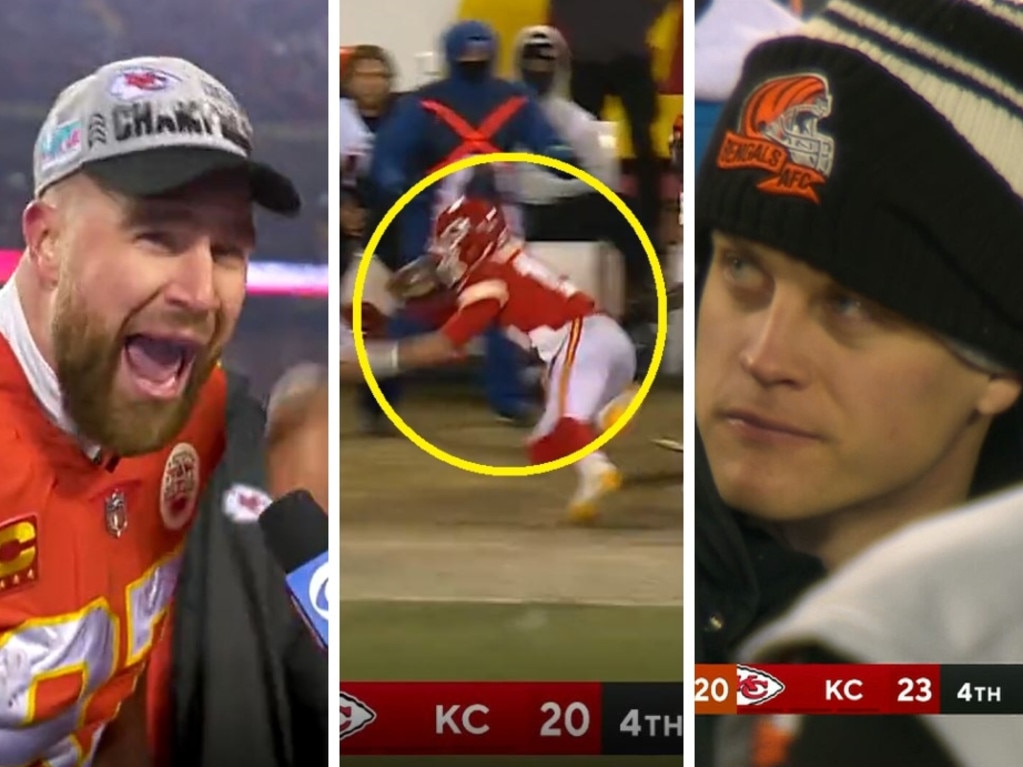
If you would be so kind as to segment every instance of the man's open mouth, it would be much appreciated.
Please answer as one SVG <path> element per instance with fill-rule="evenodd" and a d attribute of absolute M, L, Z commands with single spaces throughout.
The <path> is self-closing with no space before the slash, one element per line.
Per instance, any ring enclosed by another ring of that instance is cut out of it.
<path fill-rule="evenodd" d="M 171 399 L 181 395 L 202 346 L 195 340 L 145 334 L 132 334 L 125 341 L 123 354 L 126 368 L 132 380 L 140 391 L 147 396 L 160 399 Z"/>

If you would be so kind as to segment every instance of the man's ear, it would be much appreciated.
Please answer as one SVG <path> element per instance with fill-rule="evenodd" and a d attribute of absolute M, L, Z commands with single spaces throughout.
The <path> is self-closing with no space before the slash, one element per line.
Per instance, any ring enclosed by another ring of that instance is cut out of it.
<path fill-rule="evenodd" d="M 54 206 L 40 199 L 36 199 L 29 203 L 22 214 L 22 231 L 26 247 L 26 254 L 34 265 L 37 273 L 46 288 L 53 288 L 57 283 L 59 272 L 59 257 L 57 247 L 60 223 L 58 211 Z"/>
<path fill-rule="evenodd" d="M 994 417 L 1006 411 L 1015 404 L 1023 390 L 1023 379 L 1013 374 L 993 374 L 989 379 L 982 392 L 977 404 L 977 411 L 983 415 Z"/>

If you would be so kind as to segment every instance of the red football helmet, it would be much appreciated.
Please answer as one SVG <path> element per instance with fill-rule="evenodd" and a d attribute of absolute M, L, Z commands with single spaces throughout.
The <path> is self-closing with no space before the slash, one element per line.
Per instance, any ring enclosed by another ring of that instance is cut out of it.
<path fill-rule="evenodd" d="M 489 201 L 479 198 L 461 197 L 442 211 L 436 219 L 430 249 L 430 256 L 436 262 L 438 278 L 448 287 L 457 288 L 465 279 L 471 271 L 501 248 L 509 238 L 508 227 L 500 207 Z"/>

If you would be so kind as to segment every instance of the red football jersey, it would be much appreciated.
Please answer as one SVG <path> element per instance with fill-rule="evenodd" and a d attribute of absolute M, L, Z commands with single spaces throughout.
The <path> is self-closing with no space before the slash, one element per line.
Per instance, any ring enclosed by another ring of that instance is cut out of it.
<path fill-rule="evenodd" d="M 102 465 L 90 460 L 79 445 L 47 417 L 6 340 L 0 341 L 0 544 L 0 764 L 88 765 L 101 732 L 134 688 L 170 608 L 178 574 L 184 537 L 193 519 L 200 494 L 223 451 L 226 382 L 219 370 L 210 378 L 186 427 L 166 448 L 154 453 Z"/>
<path fill-rule="evenodd" d="M 496 299 L 501 307 L 496 320 L 512 339 L 528 349 L 534 349 L 543 360 L 548 361 L 553 358 L 567 336 L 573 322 L 596 312 L 596 301 L 541 262 L 530 256 L 519 246 L 504 248 L 472 269 L 458 295 L 459 310 L 464 309 L 482 300 Z"/>

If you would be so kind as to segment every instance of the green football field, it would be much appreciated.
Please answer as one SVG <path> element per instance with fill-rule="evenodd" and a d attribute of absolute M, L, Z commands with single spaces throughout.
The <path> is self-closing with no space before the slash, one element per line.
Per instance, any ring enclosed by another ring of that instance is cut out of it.
<path fill-rule="evenodd" d="M 432 680 L 436 681 L 479 680 L 665 681 L 682 679 L 682 609 L 673 607 L 453 603 L 349 602 L 341 604 L 341 673 L 344 680 Z"/>
<path fill-rule="evenodd" d="M 342 681 L 679 681 L 682 677 L 682 456 L 653 447 L 653 438 L 682 434 L 680 393 L 666 388 L 656 390 L 627 432 L 608 451 L 626 475 L 626 487 L 602 509 L 601 519 L 587 529 L 565 524 L 562 507 L 576 484 L 571 470 L 522 479 L 483 477 L 440 464 L 404 439 L 376 439 L 360 436 L 355 426 L 342 436 L 340 572 L 340 649 Z M 498 466 L 521 462 L 524 433 L 495 423 L 483 403 L 465 391 L 413 391 L 402 403 L 402 414 L 414 428 L 451 453 Z M 359 767 L 402 765 L 625 765 L 681 765 L 681 757 L 465 757 L 344 757 L 344 764 Z"/>

